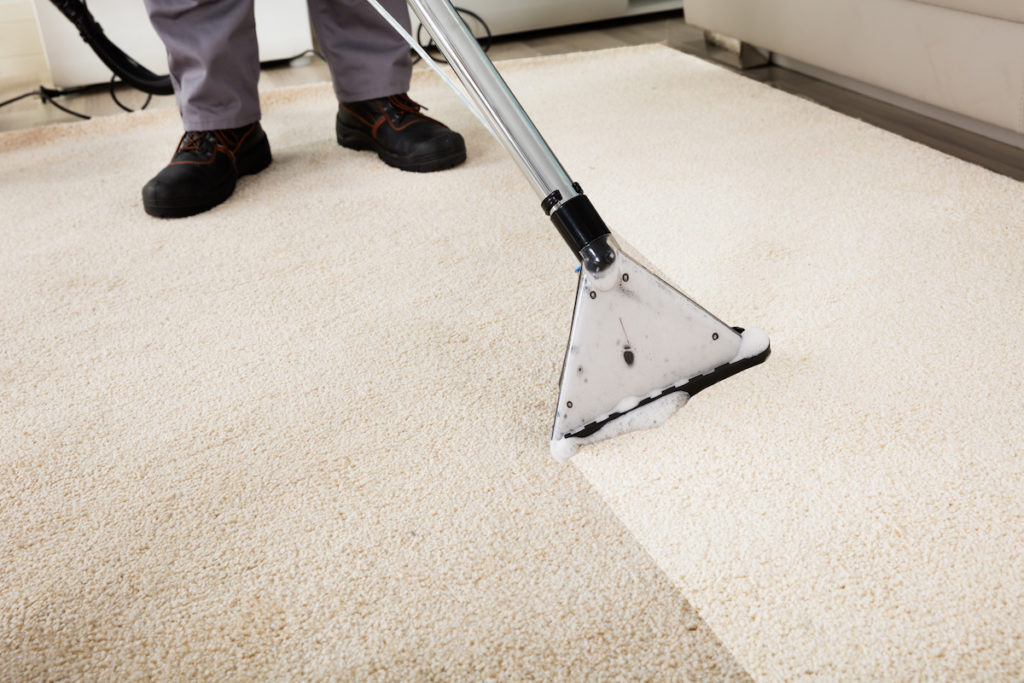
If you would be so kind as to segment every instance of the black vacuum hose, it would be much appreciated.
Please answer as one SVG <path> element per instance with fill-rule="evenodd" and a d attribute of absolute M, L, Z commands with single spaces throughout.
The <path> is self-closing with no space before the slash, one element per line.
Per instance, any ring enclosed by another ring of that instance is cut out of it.
<path fill-rule="evenodd" d="M 82 0 L 51 0 L 53 4 L 75 25 L 84 41 L 89 45 L 105 65 L 126 83 L 144 92 L 155 95 L 170 95 L 174 92 L 169 76 L 161 76 L 152 72 L 130 57 L 108 39 Z"/>

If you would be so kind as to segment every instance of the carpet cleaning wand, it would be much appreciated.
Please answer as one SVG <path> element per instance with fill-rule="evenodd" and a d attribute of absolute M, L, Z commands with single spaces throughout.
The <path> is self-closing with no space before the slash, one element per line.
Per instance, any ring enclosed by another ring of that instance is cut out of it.
<path fill-rule="evenodd" d="M 467 103 L 518 164 L 540 198 L 542 208 L 581 264 L 575 308 L 563 367 L 551 441 L 552 456 L 564 462 L 582 445 L 663 423 L 696 392 L 765 360 L 770 353 L 769 339 L 763 331 L 730 327 L 619 250 L 604 222 L 580 186 L 571 180 L 449 0 L 409 0 L 472 99 Z M 373 0 L 368 0 L 425 57 L 421 47 Z M 438 72 L 459 92 L 438 68 Z"/>

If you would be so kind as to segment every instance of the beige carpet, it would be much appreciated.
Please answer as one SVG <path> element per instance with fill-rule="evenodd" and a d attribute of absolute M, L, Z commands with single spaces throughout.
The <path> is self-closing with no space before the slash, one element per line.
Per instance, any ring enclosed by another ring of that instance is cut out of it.
<path fill-rule="evenodd" d="M 173 114 L 157 112 L 0 136 L 0 677 L 514 679 L 821 679 L 1020 678 L 1024 673 L 1024 471 L 1020 420 L 1024 371 L 1019 300 L 1024 284 L 1024 186 L 658 46 L 506 63 L 502 69 L 556 152 L 617 232 L 701 303 L 731 323 L 763 326 L 773 337 L 771 360 L 698 396 L 664 427 L 590 447 L 566 466 L 549 459 L 547 441 L 574 288 L 573 261 L 513 163 L 431 75 L 419 75 L 412 92 L 467 135 L 472 161 L 455 171 L 427 176 L 403 174 L 333 144 L 331 91 L 323 86 L 267 94 L 265 120 L 276 162 L 215 211 L 184 221 L 150 220 L 139 207 L 138 189 L 168 158 L 178 127 Z"/>
<path fill-rule="evenodd" d="M 168 159 L 178 135 L 176 114 L 157 112 L 0 136 L 0 679 L 139 678 L 217 680 L 250 678 L 396 680 L 747 678 L 745 673 L 578 471 L 551 461 L 547 446 L 555 387 L 573 293 L 571 259 L 517 171 L 442 86 L 429 77 L 417 81 L 415 93 L 468 134 L 473 161 L 454 172 L 428 176 L 397 172 L 333 142 L 333 99 L 328 85 L 268 95 L 265 122 L 277 157 L 267 172 L 243 182 L 232 201 L 205 215 L 181 222 L 150 219 L 140 210 L 139 188 Z M 564 61 L 516 66 L 549 81 L 572 66 Z"/>

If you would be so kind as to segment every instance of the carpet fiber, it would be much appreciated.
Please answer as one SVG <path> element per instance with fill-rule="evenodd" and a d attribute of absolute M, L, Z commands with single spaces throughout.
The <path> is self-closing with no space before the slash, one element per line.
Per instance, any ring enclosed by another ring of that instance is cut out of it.
<path fill-rule="evenodd" d="M 1024 284 L 1024 186 L 659 46 L 503 63 L 500 68 L 554 149 L 616 232 L 691 296 L 731 324 L 762 326 L 774 340 L 770 361 L 696 397 L 664 427 L 588 447 L 566 466 L 549 458 L 548 438 L 574 291 L 573 261 L 513 163 L 434 77 L 418 74 L 412 94 L 467 136 L 470 163 L 439 175 L 404 174 L 333 143 L 333 99 L 328 85 L 266 93 L 264 120 L 276 161 L 219 208 L 191 219 L 164 222 L 143 215 L 138 189 L 166 162 L 179 132 L 174 113 L 155 112 L 0 135 L 0 677 L 319 677 L 405 679 L 714 679 L 1019 677 L 1024 671 L 1024 466 L 1020 421 L 1024 372 L 1019 300 Z"/>
<path fill-rule="evenodd" d="M 333 140 L 334 99 L 327 84 L 267 95 L 265 123 L 276 157 L 268 171 L 243 181 L 231 201 L 204 215 L 176 222 L 151 219 L 140 208 L 139 188 L 166 162 L 179 133 L 174 112 L 155 112 L 0 136 L 3 229 L 0 253 L 0 679 L 105 677 L 436 680 L 724 677 L 745 680 L 746 674 L 579 472 L 550 460 L 547 441 L 573 289 L 571 259 L 514 166 L 439 83 L 423 76 L 412 91 L 439 117 L 466 131 L 473 160 L 458 170 L 434 175 L 408 174 L 385 167 L 373 155 L 342 150 Z M 553 83 L 572 63 L 518 65 L 515 69 Z"/>

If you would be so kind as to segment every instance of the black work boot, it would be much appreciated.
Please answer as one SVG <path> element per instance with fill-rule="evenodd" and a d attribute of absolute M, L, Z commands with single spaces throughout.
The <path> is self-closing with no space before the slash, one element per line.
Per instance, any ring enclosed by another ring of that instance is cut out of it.
<path fill-rule="evenodd" d="M 258 122 L 238 128 L 208 131 L 188 131 L 182 136 L 171 162 L 144 186 L 142 194 L 145 211 L 153 217 L 185 217 L 205 211 L 224 201 L 233 193 L 237 179 L 244 175 L 257 173 L 271 164 L 271 151 L 265 134 Z"/>
<path fill-rule="evenodd" d="M 443 124 L 420 113 L 422 107 L 405 94 L 356 102 L 341 103 L 336 122 L 337 141 L 341 146 L 358 150 L 374 150 L 386 164 L 408 171 L 423 172 L 439 171 L 459 165 L 466 160 L 466 145 L 461 135 L 451 130 Z"/>

